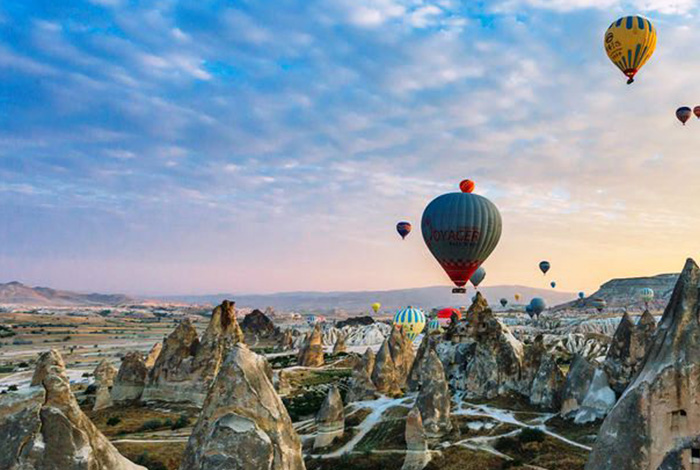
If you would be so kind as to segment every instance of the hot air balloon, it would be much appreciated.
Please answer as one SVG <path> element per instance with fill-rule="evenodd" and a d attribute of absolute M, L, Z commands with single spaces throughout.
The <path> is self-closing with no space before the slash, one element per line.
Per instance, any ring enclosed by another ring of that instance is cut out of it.
<path fill-rule="evenodd" d="M 530 318 L 533 318 L 534 314 L 534 312 L 532 306 L 533 305 L 528 304 L 525 308 L 526 313 L 528 314 Z"/>
<path fill-rule="evenodd" d="M 373 303 L 372 302 L 371 307 L 372 309 L 375 314 L 378 312 L 381 307 L 381 303 L 377 302 Z"/>
<path fill-rule="evenodd" d="M 396 228 L 397 231 L 402 238 L 403 239 L 405 239 L 407 235 L 411 232 L 412 226 L 409 222 L 403 221 L 397 223 Z"/>
<path fill-rule="evenodd" d="M 440 332 L 444 331 L 444 327 L 440 324 L 437 318 L 433 318 L 435 319 L 430 320 L 427 325 L 427 330 L 429 334 L 434 333 Z"/>
<path fill-rule="evenodd" d="M 700 106 L 696 106 L 693 108 L 693 112 L 698 119 L 700 119 Z"/>
<path fill-rule="evenodd" d="M 537 315 L 541 314 L 545 309 L 546 308 L 546 304 L 544 300 L 540 297 L 536 297 L 531 300 L 530 305 L 532 308 L 533 312 Z"/>
<path fill-rule="evenodd" d="M 679 121 L 684 125 L 689 120 L 692 115 L 693 111 L 692 113 L 692 109 L 686 106 L 681 106 L 683 107 L 679 107 L 676 111 L 676 116 Z"/>
<path fill-rule="evenodd" d="M 546 274 L 549 270 L 551 266 L 549 262 L 547 261 L 541 261 L 539 264 L 539 269 L 543 272 L 541 273 Z"/>
<path fill-rule="evenodd" d="M 656 29 L 649 20 L 640 16 L 627 16 L 618 19 L 610 25 L 604 36 L 604 47 L 609 58 L 623 73 L 628 79 L 627 83 L 631 84 L 634 80 L 635 75 L 653 54 L 657 40 Z"/>
<path fill-rule="evenodd" d="M 426 318 L 424 312 L 420 309 L 409 306 L 405 308 L 398 310 L 396 314 L 394 315 L 393 324 L 401 327 L 411 341 L 417 337 L 424 329 L 426 322 Z"/>
<path fill-rule="evenodd" d="M 503 307 L 504 307 L 508 304 L 508 300 L 506 298 L 502 298 L 501 297 L 500 302 L 502 306 Z"/>
<path fill-rule="evenodd" d="M 451 322 L 453 314 L 455 315 L 457 320 L 461 319 L 462 315 L 459 309 L 448 307 L 450 308 L 445 308 L 437 312 L 437 318 L 439 322 L 442 326 L 446 328 Z"/>
<path fill-rule="evenodd" d="M 515 295 L 514 293 L 514 298 L 516 302 L 520 302 L 519 301 L 521 297 L 522 296 L 518 293 L 516 293 Z"/>
<path fill-rule="evenodd" d="M 603 311 L 606 308 L 607 304 L 606 300 L 602 298 L 594 298 L 592 301 L 592 305 L 597 309 L 599 313 Z"/>
<path fill-rule="evenodd" d="M 552 288 L 556 288 L 556 283 L 555 281 L 551 281 L 550 284 L 550 285 Z"/>
<path fill-rule="evenodd" d="M 650 288 L 642 288 L 640 292 L 640 296 L 642 300 L 646 303 L 647 303 L 653 300 L 654 296 L 654 291 Z"/>
<path fill-rule="evenodd" d="M 502 229 L 501 216 L 496 206 L 486 198 L 469 192 L 443 194 L 430 202 L 423 213 L 421 227 L 424 240 L 428 248 L 456 286 L 452 293 L 466 293 L 465 285 L 475 272 L 494 250 L 500 238 Z"/>
<path fill-rule="evenodd" d="M 312 315 L 310 315 L 306 317 L 306 321 L 308 325 L 312 326 L 316 324 L 318 320 L 316 316 Z"/>
<path fill-rule="evenodd" d="M 475 187 L 475 183 L 472 180 L 466 179 L 462 181 L 461 181 L 459 186 L 461 191 L 464 193 L 472 193 Z"/>
<path fill-rule="evenodd" d="M 480 283 L 482 282 L 485 277 L 486 273 L 483 267 L 481 265 L 472 275 L 470 279 L 470 281 L 475 288 L 477 288 Z"/>
<path fill-rule="evenodd" d="M 581 292 L 578 293 L 578 298 L 581 299 L 581 300 L 585 298 L 585 293 L 581 291 Z"/>

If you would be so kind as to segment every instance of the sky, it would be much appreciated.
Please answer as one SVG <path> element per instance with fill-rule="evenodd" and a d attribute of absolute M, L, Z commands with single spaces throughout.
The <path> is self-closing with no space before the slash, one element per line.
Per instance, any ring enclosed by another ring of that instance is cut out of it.
<path fill-rule="evenodd" d="M 591 292 L 607 279 L 679 271 L 686 257 L 700 255 L 699 120 L 682 127 L 673 115 L 677 106 L 699 104 L 700 42 L 696 39 L 700 11 L 697 0 L 491 0 L 302 0 L 240 1 L 28 0 L 0 3 L 0 280 L 77 290 L 140 294 L 253 293 L 305 290 L 375 290 L 449 284 L 446 276 L 424 245 L 419 228 L 422 210 L 437 195 L 456 190 L 462 178 L 475 180 L 476 191 L 496 203 L 504 220 L 501 242 L 485 264 L 487 285 L 520 284 L 543 288 L 554 278 L 561 290 Z M 630 87 L 604 53 L 603 34 L 612 21 L 625 14 L 644 14 L 658 29 L 657 50 Z M 412 221 L 414 232 L 402 242 L 394 230 L 397 220 Z M 542 258 L 553 265 L 546 281 L 536 267 Z"/>

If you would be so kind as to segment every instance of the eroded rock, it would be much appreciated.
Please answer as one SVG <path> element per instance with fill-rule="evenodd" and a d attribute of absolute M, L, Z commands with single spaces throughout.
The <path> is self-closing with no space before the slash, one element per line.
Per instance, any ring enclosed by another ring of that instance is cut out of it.
<path fill-rule="evenodd" d="M 322 448 L 331 445 L 334 440 L 343 436 L 345 420 L 344 415 L 344 405 L 338 388 L 335 385 L 330 388 L 326 397 L 316 417 L 317 429 L 317 434 L 314 443 L 314 448 Z"/>

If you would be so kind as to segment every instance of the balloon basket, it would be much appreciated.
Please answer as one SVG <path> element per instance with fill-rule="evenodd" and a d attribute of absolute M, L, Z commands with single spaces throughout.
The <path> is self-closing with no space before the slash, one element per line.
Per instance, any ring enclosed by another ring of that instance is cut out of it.
<path fill-rule="evenodd" d="M 461 287 L 457 287 L 452 289 L 452 293 L 455 294 L 466 294 L 467 290 L 466 288 Z"/>

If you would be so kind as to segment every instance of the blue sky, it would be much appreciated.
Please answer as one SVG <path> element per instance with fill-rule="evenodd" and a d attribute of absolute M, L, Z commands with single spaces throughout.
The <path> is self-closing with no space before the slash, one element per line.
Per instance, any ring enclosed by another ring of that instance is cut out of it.
<path fill-rule="evenodd" d="M 487 264 L 487 284 L 518 283 L 540 286 L 536 262 L 549 257 L 562 290 L 590 290 L 611 277 L 679 270 L 685 256 L 696 254 L 700 215 L 697 152 L 700 121 L 683 128 L 672 118 L 676 106 L 700 104 L 697 82 L 700 59 L 697 1 L 515 0 L 476 2 L 400 0 L 282 0 L 271 2 L 68 0 L 0 3 L 0 242 L 0 281 L 14 280 L 81 290 L 123 291 L 137 294 L 393 288 L 441 284 L 447 279 L 424 247 L 418 229 L 402 244 L 393 230 L 397 219 L 418 223 L 425 204 L 469 176 L 500 208 L 505 222 L 503 240 Z M 602 35 L 611 21 L 630 12 L 649 16 L 660 31 L 657 52 L 629 88 L 603 52 Z"/>

